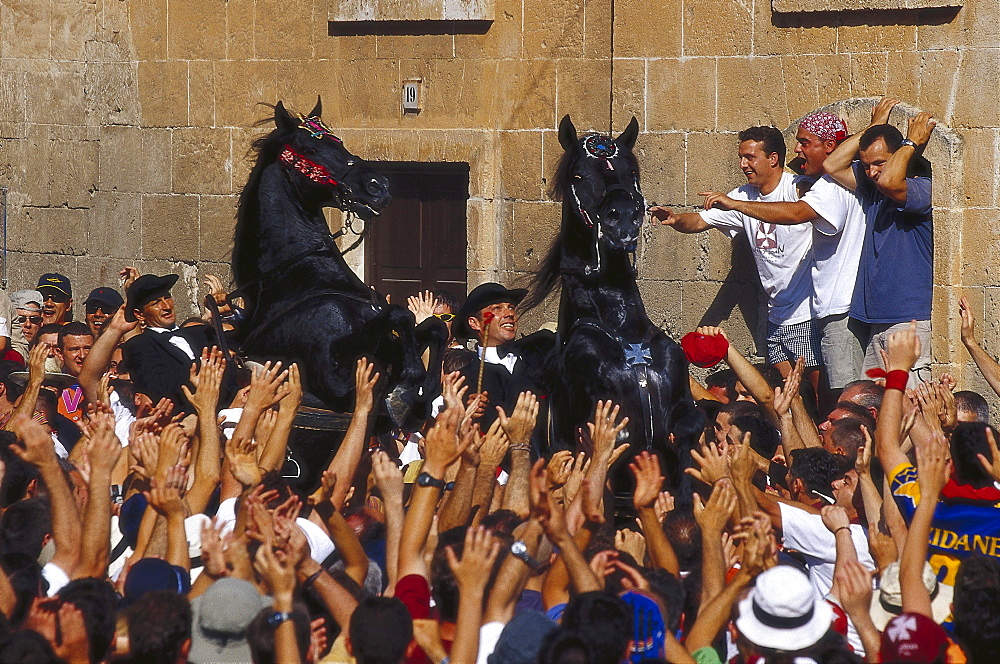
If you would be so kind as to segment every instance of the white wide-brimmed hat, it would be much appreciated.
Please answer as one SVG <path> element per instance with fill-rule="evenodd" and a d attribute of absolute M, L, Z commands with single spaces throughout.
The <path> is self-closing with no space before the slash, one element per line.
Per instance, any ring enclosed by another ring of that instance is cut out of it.
<path fill-rule="evenodd" d="M 899 562 L 894 562 L 886 566 L 881 575 L 879 589 L 873 594 L 870 611 L 874 624 L 882 632 L 890 620 L 902 613 L 902 597 L 899 576 Z M 923 574 L 923 583 L 931 597 L 933 618 L 936 623 L 941 624 L 950 616 L 953 597 L 953 588 L 938 581 L 930 563 L 925 563 Z"/>
<path fill-rule="evenodd" d="M 768 570 L 757 577 L 755 588 L 739 603 L 740 614 L 736 622 L 737 629 L 750 642 L 761 647 L 785 651 L 801 650 L 817 643 L 831 627 L 833 610 L 829 604 L 817 595 L 807 575 L 796 568 L 786 565 L 779 565 Z"/>

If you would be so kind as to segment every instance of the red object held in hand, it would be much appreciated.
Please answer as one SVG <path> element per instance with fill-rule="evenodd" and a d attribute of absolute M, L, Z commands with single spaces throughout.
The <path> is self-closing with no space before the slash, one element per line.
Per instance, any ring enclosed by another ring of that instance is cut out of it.
<path fill-rule="evenodd" d="M 708 336 L 695 332 L 690 332 L 682 338 L 680 344 L 689 362 L 703 368 L 713 367 L 724 359 L 729 347 L 729 343 L 723 335 Z"/>

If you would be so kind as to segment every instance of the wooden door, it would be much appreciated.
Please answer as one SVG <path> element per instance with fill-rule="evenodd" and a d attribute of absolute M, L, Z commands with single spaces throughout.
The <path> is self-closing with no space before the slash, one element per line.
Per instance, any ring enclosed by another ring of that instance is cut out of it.
<path fill-rule="evenodd" d="M 383 163 L 372 164 L 388 178 L 392 204 L 373 221 L 365 242 L 365 280 L 380 292 L 391 296 L 391 302 L 405 305 L 407 297 L 425 289 L 446 289 L 462 300 L 467 292 L 467 263 L 466 207 L 469 196 L 469 169 L 467 164 Z"/>

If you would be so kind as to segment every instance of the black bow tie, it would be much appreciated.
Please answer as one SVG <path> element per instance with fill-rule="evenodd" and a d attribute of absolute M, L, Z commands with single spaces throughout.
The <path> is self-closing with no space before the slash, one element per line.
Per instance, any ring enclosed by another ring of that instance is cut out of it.
<path fill-rule="evenodd" d="M 508 344 L 496 346 L 496 351 L 500 360 L 504 359 L 507 355 L 511 354 L 518 358 L 517 349 L 512 346 Z"/>

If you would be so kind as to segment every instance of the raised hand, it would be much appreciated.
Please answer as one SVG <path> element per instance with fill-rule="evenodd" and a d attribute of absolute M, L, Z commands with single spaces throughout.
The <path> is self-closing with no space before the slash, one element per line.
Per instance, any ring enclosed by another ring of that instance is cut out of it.
<path fill-rule="evenodd" d="M 434 425 L 425 438 L 425 471 L 435 477 L 440 479 L 451 464 L 458 459 L 464 448 L 458 437 L 458 429 L 462 415 L 461 411 L 454 409 L 449 409 L 439 415 Z"/>
<path fill-rule="evenodd" d="M 614 446 L 619 434 L 629 422 L 629 417 L 623 417 L 622 421 L 617 421 L 620 407 L 609 400 L 603 401 L 599 400 L 596 405 L 594 418 L 592 422 L 587 423 L 588 432 L 594 447 L 594 457 L 609 459 L 614 450 Z"/>
<path fill-rule="evenodd" d="M 836 533 L 841 528 L 850 528 L 850 522 L 849 516 L 845 508 L 837 505 L 826 505 L 821 510 L 822 520 L 827 529 L 832 533 Z"/>
<path fill-rule="evenodd" d="M 204 572 L 211 578 L 216 579 L 228 575 L 229 571 L 224 554 L 225 545 L 221 533 L 222 525 L 214 523 L 203 525 L 201 536 L 201 556 L 204 566 Z"/>
<path fill-rule="evenodd" d="M 650 509 L 654 508 L 659 497 L 665 477 L 661 475 L 661 471 L 658 457 L 644 450 L 639 456 L 638 454 L 629 466 L 635 478 L 636 482 L 633 498 L 633 503 L 636 509 Z"/>
<path fill-rule="evenodd" d="M 975 333 L 975 319 L 971 305 L 967 298 L 964 295 L 959 301 L 961 321 L 961 340 L 966 346 L 973 345 L 978 345 Z"/>
<path fill-rule="evenodd" d="M 731 477 L 730 460 L 713 441 L 702 447 L 700 452 L 692 449 L 690 453 L 698 468 L 685 468 L 685 472 L 700 481 L 710 485 L 725 477 Z"/>
<path fill-rule="evenodd" d="M 225 368 L 226 362 L 223 352 L 214 346 L 210 349 L 203 349 L 199 368 L 195 363 L 191 367 L 189 380 L 196 390 L 192 392 L 186 385 L 182 385 L 181 389 L 185 397 L 202 417 L 214 417 L 217 409 L 221 383 Z"/>
<path fill-rule="evenodd" d="M 500 550 L 500 542 L 485 528 L 479 526 L 467 528 L 461 560 L 456 555 L 452 547 L 446 547 L 445 552 L 448 564 L 461 591 L 468 591 L 476 589 L 483 589 L 489 581 L 495 562 Z"/>
<path fill-rule="evenodd" d="M 913 367 L 920 356 L 921 345 L 916 332 L 916 324 L 914 320 L 908 327 L 888 335 L 887 342 L 887 356 L 888 360 L 887 371 L 900 370 L 909 372 Z"/>
<path fill-rule="evenodd" d="M 864 437 L 864 444 L 858 448 L 855 464 L 855 469 L 859 476 L 869 475 L 873 449 L 872 438 L 866 426 L 861 425 L 861 430 Z"/>
<path fill-rule="evenodd" d="M 726 525 L 735 513 L 738 503 L 737 493 L 731 482 L 727 479 L 723 479 L 714 486 L 708 502 L 703 504 L 700 495 L 694 493 L 694 511 L 695 519 L 703 530 L 711 532 L 718 532 L 720 536 Z"/>
<path fill-rule="evenodd" d="M 573 453 L 565 449 L 555 453 L 548 462 L 547 467 L 547 479 L 548 485 L 552 490 L 562 488 L 569 479 L 572 471 L 573 461 Z"/>
<path fill-rule="evenodd" d="M 246 407 L 252 409 L 264 410 L 280 402 L 288 392 L 288 388 L 285 382 L 288 375 L 288 370 L 282 371 L 282 362 L 272 363 L 268 361 L 260 368 L 253 372 Z"/>
<path fill-rule="evenodd" d="M 715 208 L 722 210 L 732 210 L 736 204 L 735 200 L 720 192 L 710 191 L 697 193 L 700 196 L 704 196 L 703 209 L 708 210 Z"/>
<path fill-rule="evenodd" d="M 164 517 L 181 515 L 183 517 L 185 510 L 184 504 L 179 490 L 174 486 L 163 486 L 154 479 L 151 490 L 144 493 L 149 505 L 159 514 Z"/>
<path fill-rule="evenodd" d="M 916 447 L 916 452 L 918 472 L 918 484 L 920 491 L 921 500 L 937 500 L 938 496 L 950 477 L 952 465 L 950 451 L 947 439 L 940 431 L 933 433 L 930 440 L 924 444 Z"/>
<path fill-rule="evenodd" d="M 374 481 L 383 499 L 387 503 L 394 500 L 401 506 L 404 486 L 402 471 L 389 457 L 383 450 L 376 450 L 372 455 L 372 466 Z"/>
<path fill-rule="evenodd" d="M 646 554 L 646 540 L 642 533 L 628 529 L 623 529 L 616 532 L 615 541 L 615 547 L 617 550 L 629 553 L 638 564 L 642 565 Z"/>
<path fill-rule="evenodd" d="M 789 413 L 792 404 L 799 393 L 801 381 L 805 366 L 804 358 L 800 357 L 797 360 L 793 369 L 784 380 L 784 387 L 774 387 L 774 399 L 772 406 L 779 417 L 783 417 Z"/>
<path fill-rule="evenodd" d="M 13 417 L 8 425 L 9 429 L 15 433 L 23 447 L 11 444 L 10 449 L 22 460 L 36 467 L 40 467 L 46 464 L 57 463 L 57 458 L 54 447 L 54 442 L 45 427 L 25 414 L 18 414 Z"/>
<path fill-rule="evenodd" d="M 418 325 L 428 318 L 433 316 L 433 312 L 436 302 L 433 293 L 427 290 L 407 298 L 407 308 L 414 315 L 416 324 Z"/>
<path fill-rule="evenodd" d="M 871 125 L 887 124 L 892 110 L 899 102 L 899 100 L 891 97 L 882 97 L 875 105 L 873 109 Z"/>
<path fill-rule="evenodd" d="M 909 120 L 907 138 L 913 141 L 918 148 L 927 143 L 937 123 L 933 118 L 931 114 L 927 112 L 920 112 Z"/>
<path fill-rule="evenodd" d="M 510 440 L 503 429 L 500 420 L 496 419 L 492 424 L 486 434 L 479 451 L 480 457 L 480 463 L 490 468 L 496 468 L 504 459 L 510 446 Z"/>
<path fill-rule="evenodd" d="M 245 488 L 251 487 L 261 483 L 261 472 L 257 462 L 253 441 L 248 438 L 238 442 L 235 436 L 226 442 L 225 449 L 225 456 L 230 471 L 234 478 Z"/>
<path fill-rule="evenodd" d="M 442 381 L 442 394 L 445 404 L 445 409 L 456 408 L 465 409 L 463 398 L 468 389 L 468 385 L 464 385 L 466 378 L 456 371 L 444 375 Z"/>
<path fill-rule="evenodd" d="M 374 409 L 375 393 L 375 389 L 380 377 L 380 373 L 374 371 L 374 364 L 368 362 L 367 358 L 360 358 L 357 362 L 355 376 L 356 397 L 355 398 L 355 412 L 364 412 L 369 413 Z"/>
<path fill-rule="evenodd" d="M 539 408 L 538 399 L 529 391 L 519 393 L 517 402 L 513 411 L 509 418 L 501 406 L 497 406 L 499 420 L 504 431 L 511 442 L 511 446 L 521 446 L 529 444 L 532 433 L 535 427 Z"/>
<path fill-rule="evenodd" d="M 190 463 L 190 452 L 187 438 L 179 424 L 170 424 L 164 428 L 160 436 L 157 457 L 157 464 L 155 476 L 161 483 L 165 481 L 167 472 L 171 466 L 180 465 L 187 467 Z"/>

